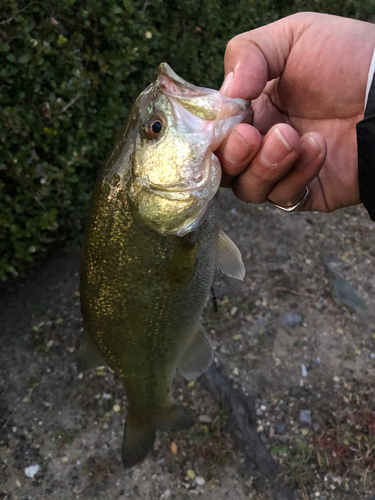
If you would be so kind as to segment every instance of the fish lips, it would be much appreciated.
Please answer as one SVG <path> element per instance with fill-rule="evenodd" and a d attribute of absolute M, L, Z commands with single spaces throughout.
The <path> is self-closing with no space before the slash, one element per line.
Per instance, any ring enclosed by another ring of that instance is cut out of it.
<path fill-rule="evenodd" d="M 238 123 L 245 119 L 251 124 L 252 118 L 251 101 L 238 98 L 229 98 L 225 96 L 218 91 L 213 89 L 198 87 L 186 81 L 177 75 L 167 63 L 161 63 L 158 70 L 158 78 L 156 82 L 162 93 L 170 100 L 173 109 L 177 101 L 187 111 L 199 118 L 203 120 L 211 122 L 216 121 L 219 123 L 231 119 Z M 216 134 L 216 139 L 223 139 L 228 131 L 226 127 L 221 134 Z M 213 144 L 212 150 L 217 148 L 220 144 Z M 215 126 L 216 132 L 219 127 Z"/>

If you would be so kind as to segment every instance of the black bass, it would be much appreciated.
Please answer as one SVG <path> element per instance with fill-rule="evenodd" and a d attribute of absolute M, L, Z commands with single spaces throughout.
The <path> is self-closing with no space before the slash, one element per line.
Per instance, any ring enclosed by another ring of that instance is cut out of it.
<path fill-rule="evenodd" d="M 230 129 L 250 114 L 250 102 L 228 98 L 214 90 L 196 87 L 177 76 L 166 63 L 159 66 L 158 79 L 141 93 L 135 103 L 123 132 L 95 185 L 82 251 L 81 286 L 81 304 L 84 330 L 78 368 L 85 369 L 106 364 L 118 373 L 126 392 L 128 407 L 122 451 L 124 467 L 130 467 L 140 462 L 153 447 L 157 428 L 181 429 L 192 426 L 192 419 L 169 393 L 176 369 L 186 378 L 191 380 L 202 374 L 212 363 L 212 346 L 199 319 L 210 290 L 215 264 L 226 274 L 243 280 L 244 268 L 239 250 L 217 226 L 217 194 L 221 178 L 221 169 L 217 158 L 212 152 L 219 146 Z"/>

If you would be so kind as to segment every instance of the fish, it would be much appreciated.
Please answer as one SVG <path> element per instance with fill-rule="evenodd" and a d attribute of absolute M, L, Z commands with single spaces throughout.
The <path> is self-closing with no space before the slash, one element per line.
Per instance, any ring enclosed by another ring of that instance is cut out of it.
<path fill-rule="evenodd" d="M 250 101 L 223 96 L 219 91 L 195 86 L 178 76 L 166 62 L 159 65 L 157 79 L 139 95 L 111 155 L 100 172 L 94 187 L 82 246 L 80 292 L 83 329 L 78 366 L 80 371 L 106 364 L 117 373 L 125 390 L 128 404 L 122 448 L 122 465 L 127 469 L 141 462 L 153 448 L 157 430 L 169 428 L 175 430 L 190 428 L 194 421 L 184 407 L 172 397 L 171 386 L 177 371 L 188 380 L 195 379 L 208 369 L 213 359 L 212 345 L 202 324 L 201 314 L 211 289 L 215 265 L 228 275 L 243 280 L 245 270 L 239 249 L 218 226 L 218 194 L 221 178 L 221 165 L 213 153 L 220 145 L 231 128 L 251 114 Z"/>

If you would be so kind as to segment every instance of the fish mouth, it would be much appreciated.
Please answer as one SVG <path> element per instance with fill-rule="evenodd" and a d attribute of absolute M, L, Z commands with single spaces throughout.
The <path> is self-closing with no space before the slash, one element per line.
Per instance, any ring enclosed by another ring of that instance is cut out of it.
<path fill-rule="evenodd" d="M 186 81 L 174 72 L 168 64 L 164 62 L 159 65 L 157 83 L 165 96 L 172 100 L 174 105 L 176 101 L 191 113 L 206 121 L 225 120 L 231 117 L 242 115 L 246 116 L 251 114 L 250 102 L 242 99 L 230 98 L 226 97 L 216 90 L 196 86 Z"/>

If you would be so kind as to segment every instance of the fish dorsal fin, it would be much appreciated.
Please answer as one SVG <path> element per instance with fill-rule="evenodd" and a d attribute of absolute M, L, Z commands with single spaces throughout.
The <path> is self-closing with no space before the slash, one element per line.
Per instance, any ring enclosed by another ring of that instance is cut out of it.
<path fill-rule="evenodd" d="M 215 247 L 216 265 L 225 275 L 241 280 L 243 280 L 245 273 L 245 267 L 243 263 L 241 253 L 233 241 L 220 229 L 215 241 Z"/>
<path fill-rule="evenodd" d="M 77 364 L 77 368 L 78 372 L 80 372 L 94 368 L 100 366 L 107 366 L 107 363 L 103 359 L 93 342 L 87 331 L 84 329 L 81 341 L 81 344 L 79 356 Z"/>
<path fill-rule="evenodd" d="M 199 323 L 195 333 L 192 338 L 179 363 L 178 368 L 179 373 L 186 379 L 189 380 L 196 378 L 206 371 L 212 363 L 213 355 L 213 351 L 211 343 L 203 326 Z"/>

